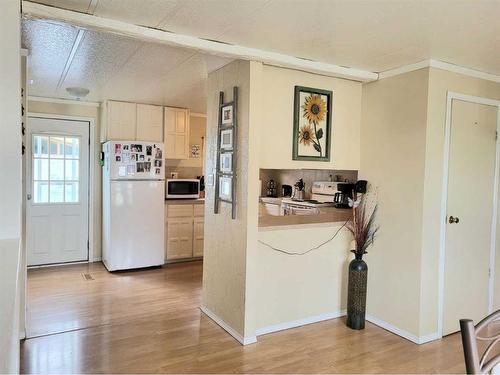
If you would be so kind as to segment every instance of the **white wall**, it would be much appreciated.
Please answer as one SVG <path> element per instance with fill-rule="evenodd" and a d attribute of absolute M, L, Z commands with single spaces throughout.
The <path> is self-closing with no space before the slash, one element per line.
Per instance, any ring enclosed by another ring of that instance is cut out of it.
<path fill-rule="evenodd" d="M 21 256 L 20 252 L 22 183 L 21 148 L 21 72 L 20 45 L 20 0 L 4 0 L 1 5 L 0 20 L 0 152 L 2 182 L 0 184 L 0 323 L 0 373 L 15 373 L 19 371 L 19 309 L 21 277 L 20 266 Z"/>
<path fill-rule="evenodd" d="M 318 249 L 303 255 L 295 256 L 287 255 L 272 249 L 262 243 L 258 244 L 257 290 L 259 291 L 258 298 L 257 331 L 267 327 L 320 316 L 334 316 L 341 313 L 346 307 L 347 295 L 347 276 L 348 264 L 352 257 L 349 251 L 351 239 L 351 235 L 344 229 L 330 242 Z M 262 228 L 259 234 L 259 240 L 273 247 L 293 252 L 304 252 L 330 239 L 338 231 L 340 224 L 330 224 L 306 225 L 289 228 L 274 228 L 270 229 Z"/>
<path fill-rule="evenodd" d="M 19 9 L 20 5 L 18 0 L 7 0 L 2 2 L 2 10 L 0 14 L 0 23 L 1 27 L 0 38 L 0 48 L 1 52 L 0 67 L 0 139 L 1 145 L 0 149 L 1 171 L 3 177 L 0 186 L 0 228 L 0 239 L 20 238 L 21 230 L 20 224 L 21 220 L 21 118 L 21 102 L 20 81 L 21 77 L 20 42 L 20 32 Z"/>
<path fill-rule="evenodd" d="M 214 186 L 206 185 L 204 258 L 202 301 L 203 307 L 209 309 L 240 335 L 244 337 L 245 325 L 245 303 L 247 220 L 247 207 L 253 203 L 248 202 L 248 162 L 250 71 L 250 62 L 237 60 L 208 75 L 208 101 L 206 143 L 206 158 L 205 175 L 213 174 L 216 164 L 218 115 L 219 103 L 219 91 L 225 91 L 225 101 L 231 101 L 233 96 L 233 86 L 238 86 L 239 90 L 238 109 L 237 113 L 238 123 L 238 133 L 237 144 L 238 150 L 237 179 L 237 196 L 238 208 L 236 221 L 231 218 L 231 204 L 221 203 L 219 213 L 214 215 Z"/>
<path fill-rule="evenodd" d="M 262 130 L 260 135 L 261 151 L 260 168 L 295 169 L 303 168 L 316 169 L 347 169 L 358 170 L 360 157 L 360 136 L 362 84 L 358 82 L 312 74 L 300 71 L 264 65 L 262 82 L 263 88 L 261 96 L 262 100 Z M 292 161 L 294 86 L 303 86 L 323 89 L 332 91 L 332 132 L 331 153 L 332 157 L 330 162 L 301 161 Z"/>
<path fill-rule="evenodd" d="M 421 272 L 420 268 L 421 256 L 425 160 L 428 69 L 422 69 L 414 72 L 385 79 L 364 85 L 363 96 L 361 136 L 361 166 L 359 177 L 369 181 L 372 189 L 377 190 L 379 203 L 378 220 L 380 227 L 379 235 L 366 258 L 369 267 L 368 278 L 367 313 L 398 328 L 418 337 L 419 331 L 419 321 Z"/>
<path fill-rule="evenodd" d="M 99 138 L 100 130 L 100 111 L 99 107 L 84 105 L 73 103 L 67 104 L 42 102 L 38 101 L 28 101 L 28 112 L 31 113 L 61 115 L 92 118 L 94 119 L 95 133 L 94 147 L 95 157 L 95 164 L 90 166 L 90 171 L 93 175 L 94 181 L 93 191 L 94 195 L 94 217 L 90 218 L 90 222 L 93 228 L 94 254 L 94 260 L 101 260 L 101 219 L 102 215 L 101 202 L 101 169 L 99 162 L 101 147 Z"/>
<path fill-rule="evenodd" d="M 422 285 L 421 320 L 420 334 L 425 335 L 437 331 L 438 311 L 438 281 L 440 218 L 440 210 L 443 173 L 444 135 L 447 90 L 474 96 L 478 96 L 493 99 L 500 100 L 500 83 L 497 83 L 433 68 L 429 68 L 429 86 L 426 139 L 424 198 L 423 205 L 422 260 L 421 268 L 422 272 Z M 495 292 L 495 305 L 498 310 L 500 306 L 500 250 L 500 245 L 497 245 Z M 496 233 L 500 235 L 500 226 Z"/>
<path fill-rule="evenodd" d="M 290 258 L 275 253 L 257 242 L 259 238 L 268 239 L 279 246 L 289 247 L 295 245 L 301 248 L 307 247 L 312 241 L 325 239 L 335 231 L 336 226 L 272 232 L 258 232 L 259 168 L 357 169 L 359 165 L 361 103 L 361 83 L 315 75 L 293 70 L 266 66 L 258 62 L 232 62 L 209 76 L 209 94 L 207 128 L 207 163 L 204 174 L 211 174 L 215 165 L 218 92 L 223 89 L 227 94 L 234 84 L 240 85 L 240 102 L 245 101 L 238 114 L 240 129 L 238 144 L 238 220 L 230 220 L 229 206 L 222 204 L 222 214 L 213 215 L 213 187 L 207 186 L 206 200 L 205 249 L 203 291 L 203 304 L 215 313 L 244 337 L 253 337 L 261 328 L 324 314 L 337 313 L 345 307 L 345 276 L 349 247 L 344 233 L 330 246 L 307 256 Z M 333 125 L 332 161 L 327 163 L 292 161 L 293 102 L 295 85 L 315 87 L 333 91 Z M 300 290 L 300 299 L 296 290 Z"/>
<path fill-rule="evenodd" d="M 361 164 L 360 177 L 369 180 L 379 193 L 379 222 L 381 226 L 378 239 L 367 257 L 369 266 L 368 313 L 378 319 L 404 331 L 417 338 L 436 337 L 438 326 L 439 247 L 441 223 L 440 214 L 443 174 L 444 133 L 447 91 L 500 100 L 500 84 L 434 68 L 426 68 L 364 85 L 361 136 Z M 495 273 L 494 308 L 498 309 L 500 305 L 500 257 L 497 249 Z"/>

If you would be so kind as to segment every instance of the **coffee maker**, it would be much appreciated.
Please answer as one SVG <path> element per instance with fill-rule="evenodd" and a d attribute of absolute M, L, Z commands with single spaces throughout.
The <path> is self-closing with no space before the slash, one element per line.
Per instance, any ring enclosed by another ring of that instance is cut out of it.
<path fill-rule="evenodd" d="M 338 183 L 337 186 L 338 191 L 334 197 L 334 203 L 336 208 L 351 208 L 349 205 L 349 199 L 353 200 L 353 194 L 358 193 L 362 194 L 366 193 L 367 181 L 365 180 L 358 180 L 355 184 L 351 183 Z"/>
<path fill-rule="evenodd" d="M 353 196 L 354 184 L 350 183 L 345 183 L 347 182 L 341 183 L 339 182 L 337 185 L 338 192 L 334 194 L 334 206 L 337 208 L 350 208 L 349 203 L 349 199 L 351 199 L 352 201 Z"/>

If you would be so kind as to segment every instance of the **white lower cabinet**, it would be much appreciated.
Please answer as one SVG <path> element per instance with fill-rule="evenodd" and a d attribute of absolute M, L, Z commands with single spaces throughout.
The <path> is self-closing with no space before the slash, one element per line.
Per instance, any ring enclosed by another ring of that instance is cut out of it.
<path fill-rule="evenodd" d="M 193 251 L 193 223 L 192 219 L 188 218 L 177 219 L 169 218 L 167 224 L 167 260 L 180 259 L 192 257 Z"/>
<path fill-rule="evenodd" d="M 202 217 L 200 218 L 194 218 L 193 225 L 193 256 L 198 257 L 199 257 L 203 256 L 204 242 L 204 218 Z"/>
<path fill-rule="evenodd" d="M 167 204 L 166 215 L 166 261 L 170 261 L 182 259 L 186 259 L 203 256 L 204 226 L 204 204 Z"/>

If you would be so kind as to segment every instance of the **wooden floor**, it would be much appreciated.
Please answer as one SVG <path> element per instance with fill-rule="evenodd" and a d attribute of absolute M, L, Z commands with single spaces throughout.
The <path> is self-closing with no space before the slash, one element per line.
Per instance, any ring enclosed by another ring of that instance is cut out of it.
<path fill-rule="evenodd" d="M 439 341 L 419 346 L 371 324 L 362 331 L 354 331 L 347 328 L 341 318 L 258 337 L 258 343 L 243 347 L 221 328 L 199 310 L 201 287 L 202 263 L 196 262 L 139 271 L 108 273 L 100 263 L 29 270 L 28 277 L 27 339 L 21 346 L 22 373 L 151 373 L 155 372 L 194 373 L 448 373 L 464 372 L 460 335 L 456 334 Z M 91 275 L 92 280 L 86 280 L 85 274 Z"/>

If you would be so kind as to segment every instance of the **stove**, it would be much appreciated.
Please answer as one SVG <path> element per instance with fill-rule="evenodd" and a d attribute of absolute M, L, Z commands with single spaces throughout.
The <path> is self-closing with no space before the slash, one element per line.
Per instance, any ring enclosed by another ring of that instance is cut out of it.
<path fill-rule="evenodd" d="M 329 207 L 334 205 L 333 201 L 331 202 L 323 202 L 316 199 L 295 200 L 291 198 L 283 198 L 282 200 L 282 204 L 299 206 L 310 207 Z"/>

